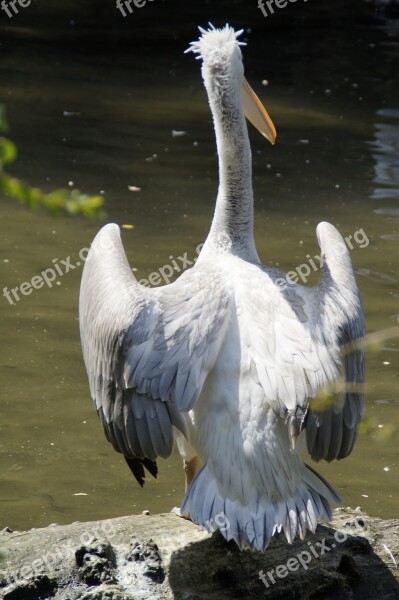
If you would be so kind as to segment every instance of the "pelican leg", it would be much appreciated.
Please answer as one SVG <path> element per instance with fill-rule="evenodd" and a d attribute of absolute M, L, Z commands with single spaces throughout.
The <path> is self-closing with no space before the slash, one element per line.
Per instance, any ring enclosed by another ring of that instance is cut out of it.
<path fill-rule="evenodd" d="M 178 449 L 180 454 L 183 459 L 183 467 L 185 474 L 185 492 L 188 488 L 195 476 L 198 468 L 198 460 L 197 451 L 190 442 L 190 432 L 193 426 L 193 416 L 189 413 L 186 417 L 187 426 L 189 435 L 185 437 L 182 432 L 175 428 L 175 437 Z"/>
<path fill-rule="evenodd" d="M 186 493 L 188 488 L 195 476 L 198 466 L 198 458 L 195 450 L 188 440 L 180 431 L 175 428 L 175 437 L 178 449 L 180 454 L 183 459 L 183 467 L 185 474 L 185 491 Z M 175 513 L 175 514 L 188 520 L 191 520 L 189 514 L 181 514 L 180 508 L 174 507 L 171 512 Z M 191 420 L 187 414 L 187 425 L 190 430 Z"/>
<path fill-rule="evenodd" d="M 184 459 L 183 463 L 184 467 L 183 466 L 185 473 L 185 490 L 186 492 L 188 488 L 195 476 L 197 471 L 198 465 L 198 457 L 196 456 L 190 460 L 188 460 Z"/>
<path fill-rule="evenodd" d="M 198 466 L 198 456 L 193 456 L 195 457 L 190 460 L 183 459 L 183 466 L 185 474 L 185 491 L 186 493 L 188 488 L 195 476 Z M 188 520 L 191 520 L 190 514 L 182 514 L 180 508 L 174 507 L 171 512 L 179 516 Z"/>

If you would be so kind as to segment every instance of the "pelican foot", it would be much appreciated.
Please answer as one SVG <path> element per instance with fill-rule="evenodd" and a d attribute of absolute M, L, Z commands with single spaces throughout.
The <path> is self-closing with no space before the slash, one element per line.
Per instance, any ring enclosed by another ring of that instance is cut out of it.
<path fill-rule="evenodd" d="M 181 513 L 181 509 L 178 507 L 174 507 L 171 509 L 171 513 L 173 513 L 177 515 L 177 516 L 191 521 L 191 518 L 189 513 L 183 514 Z"/>

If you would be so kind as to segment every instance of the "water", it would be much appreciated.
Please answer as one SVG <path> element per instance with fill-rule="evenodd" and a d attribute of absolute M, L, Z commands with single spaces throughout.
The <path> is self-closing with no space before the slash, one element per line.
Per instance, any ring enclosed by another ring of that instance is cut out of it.
<path fill-rule="evenodd" d="M 156 7 L 155 2 L 128 23 L 116 18 L 113 9 L 89 2 L 85 9 L 46 7 L 46 14 L 36 8 L 11 23 L 0 22 L 3 52 L 0 66 L 1 98 L 7 105 L 12 137 L 18 144 L 20 157 L 12 172 L 45 189 L 67 186 L 70 180 L 81 190 L 93 193 L 105 191 L 108 220 L 135 226 L 123 232 L 125 248 L 137 278 L 145 278 L 165 265 L 182 264 L 181 256 L 192 260 L 208 229 L 213 210 L 217 177 L 213 131 L 196 60 L 181 53 L 195 35 L 194 24 L 217 18 L 216 9 L 196 7 L 197 16 L 180 10 L 171 29 L 161 22 L 171 4 Z M 384 330 L 398 323 L 399 297 L 398 130 L 399 126 L 398 75 L 395 63 L 398 52 L 398 28 L 394 18 L 375 18 L 371 7 L 354 15 L 337 3 L 341 16 L 310 4 L 294 7 L 266 19 L 233 6 L 222 19 L 252 27 L 245 53 L 246 76 L 266 104 L 278 130 L 278 143 L 272 148 L 252 129 L 250 133 L 253 151 L 257 246 L 263 261 L 291 271 L 318 253 L 314 227 L 322 220 L 334 222 L 345 236 L 352 235 L 352 253 L 364 302 L 368 331 Z M 0 527 L 22 528 L 150 511 L 167 511 L 180 503 L 184 488 L 180 457 L 159 461 L 159 480 L 148 479 L 144 490 L 139 489 L 124 463 L 106 441 L 89 396 L 78 336 L 77 304 L 81 265 L 11 306 L 3 296 L 0 300 L 2 330 L 0 428 Z M 361 435 L 352 455 L 339 464 L 318 464 L 317 469 L 341 492 L 345 505 L 360 506 L 374 516 L 398 517 L 398 401 L 399 340 L 391 339 L 368 355 L 366 416 L 372 432 Z M 70 256 L 74 266 L 101 224 L 82 219 L 54 218 L 40 212 L 34 213 L 3 197 L 0 206 L 1 231 L 0 250 L 1 287 L 12 288 Z M 186 135 L 172 137 L 172 130 L 187 131 Z M 154 29 L 160 43 L 149 41 Z M 99 28 L 93 27 L 95 6 Z M 128 186 L 141 187 L 141 192 L 129 191 Z M 396 434 L 388 434 L 396 422 Z"/>

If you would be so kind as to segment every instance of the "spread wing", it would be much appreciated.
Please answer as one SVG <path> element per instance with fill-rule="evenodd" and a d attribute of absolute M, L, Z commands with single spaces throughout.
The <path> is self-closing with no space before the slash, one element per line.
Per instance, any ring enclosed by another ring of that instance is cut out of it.
<path fill-rule="evenodd" d="M 83 352 L 91 393 L 107 437 L 117 451 L 122 452 L 138 481 L 143 484 L 144 466 L 156 475 L 156 456 L 167 457 L 172 453 L 174 440 L 173 425 L 186 434 L 184 413 L 191 409 L 199 396 L 204 382 L 217 357 L 224 335 L 229 307 L 229 296 L 212 270 L 203 271 L 198 267 L 184 272 L 176 282 L 161 288 L 150 289 L 140 285 L 132 274 L 121 242 L 119 228 L 113 223 L 102 228 L 92 244 L 83 272 L 80 295 L 80 327 Z"/>
<path fill-rule="evenodd" d="M 254 382 L 262 387 L 267 400 L 278 414 L 286 420 L 293 448 L 300 432 L 305 429 L 308 449 L 313 459 L 331 460 L 347 456 L 351 451 L 357 435 L 357 427 L 363 411 L 364 352 L 355 345 L 364 336 L 364 321 L 360 298 L 349 254 L 344 241 L 336 229 L 328 223 L 321 223 L 317 231 L 324 263 L 320 283 L 312 289 L 292 283 L 288 285 L 281 272 L 265 267 L 251 266 L 251 286 L 240 282 L 237 294 L 239 311 L 245 325 L 241 328 L 242 342 L 246 347 L 249 362 L 247 368 Z M 328 385 L 342 381 L 342 391 L 332 394 L 327 406 L 312 409 L 312 402 Z"/>
<path fill-rule="evenodd" d="M 365 326 L 362 305 L 348 249 L 342 237 L 334 227 L 327 223 L 320 223 L 317 229 L 318 240 L 322 252 L 323 266 L 321 282 L 313 291 L 312 301 L 316 309 L 313 314 L 313 327 L 322 333 L 325 344 L 331 347 L 334 353 L 340 355 L 340 370 L 343 381 L 342 390 L 333 395 L 328 407 L 323 410 L 309 409 L 306 418 L 306 437 L 308 450 L 314 460 L 325 459 L 329 461 L 346 457 L 351 453 L 357 436 L 357 428 L 362 416 L 364 407 L 365 353 L 361 346 L 361 341 L 365 334 Z"/>

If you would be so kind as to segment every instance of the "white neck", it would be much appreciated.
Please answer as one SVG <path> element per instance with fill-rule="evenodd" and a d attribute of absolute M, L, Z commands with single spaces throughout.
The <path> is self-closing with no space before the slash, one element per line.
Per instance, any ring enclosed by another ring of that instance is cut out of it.
<path fill-rule="evenodd" d="M 202 252 L 218 250 L 224 252 L 228 251 L 245 259 L 255 262 L 259 262 L 253 238 L 253 202 L 251 153 L 245 117 L 241 105 L 239 84 L 209 76 L 205 71 L 204 78 L 214 122 L 219 162 L 219 187 L 213 222 Z"/>

